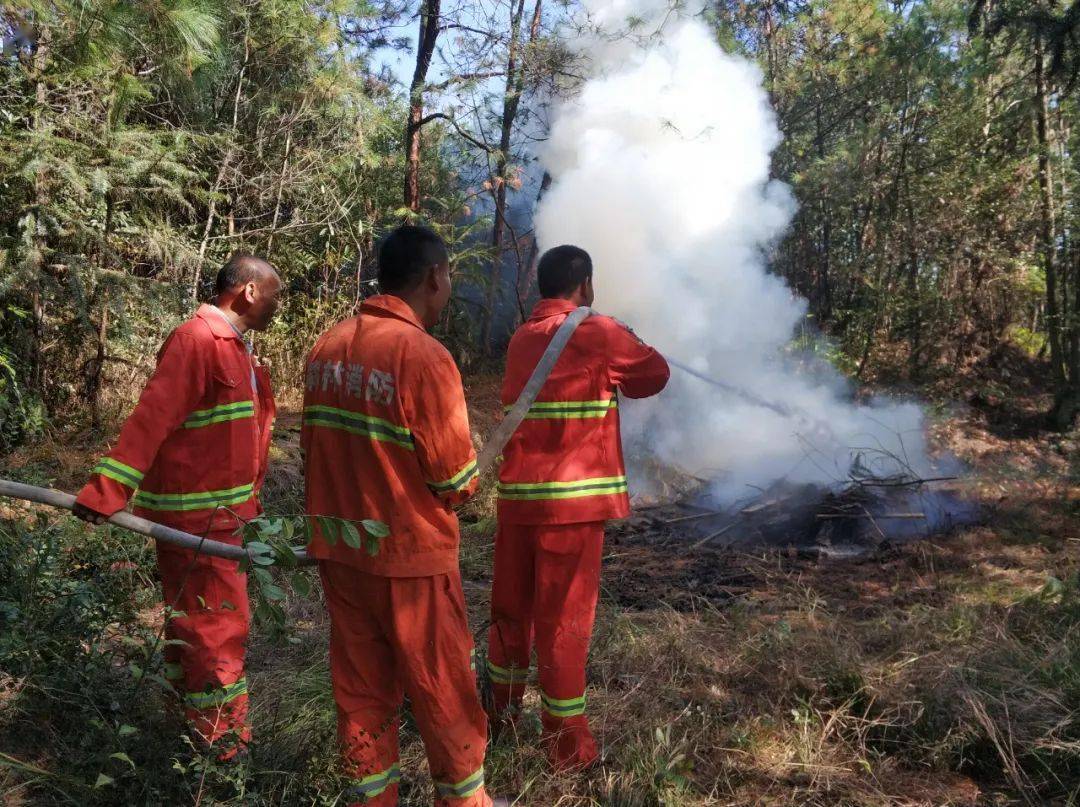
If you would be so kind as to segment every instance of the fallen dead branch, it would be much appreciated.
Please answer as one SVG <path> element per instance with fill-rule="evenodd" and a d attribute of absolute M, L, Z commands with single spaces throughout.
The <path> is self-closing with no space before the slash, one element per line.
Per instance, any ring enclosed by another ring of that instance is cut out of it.
<path fill-rule="evenodd" d="M 889 513 L 875 514 L 863 512 L 864 513 L 848 513 L 838 512 L 836 513 L 817 513 L 816 518 L 824 520 L 843 519 L 926 519 L 925 513 Z"/>

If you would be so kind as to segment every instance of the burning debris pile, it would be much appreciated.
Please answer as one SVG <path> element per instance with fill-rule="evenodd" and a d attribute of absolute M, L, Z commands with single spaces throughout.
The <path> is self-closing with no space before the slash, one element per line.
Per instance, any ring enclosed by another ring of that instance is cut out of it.
<path fill-rule="evenodd" d="M 625 608 L 652 609 L 658 600 L 677 611 L 694 611 L 705 603 L 720 604 L 767 589 L 768 576 L 777 564 L 803 563 L 814 578 L 829 577 L 841 586 L 861 563 L 884 569 L 903 558 L 905 542 L 945 535 L 951 530 L 979 521 L 979 507 L 965 500 L 949 478 L 919 478 L 909 474 L 894 476 L 857 476 L 835 486 L 780 481 L 737 502 L 719 506 L 709 493 L 713 484 L 699 480 L 696 490 L 676 499 L 638 507 L 630 519 L 612 524 L 608 532 L 605 595 Z M 681 479 L 674 485 L 688 491 L 689 480 Z"/>
<path fill-rule="evenodd" d="M 850 479 L 842 485 L 826 486 L 782 480 L 726 506 L 717 506 L 708 494 L 712 484 L 698 480 L 696 490 L 684 475 L 667 483 L 669 491 L 682 491 L 664 504 L 652 504 L 640 509 L 628 531 L 646 536 L 645 543 L 680 544 L 690 549 L 787 550 L 811 557 L 855 557 L 867 555 L 893 544 L 931 537 L 978 521 L 979 509 L 946 484 L 955 477 L 920 478 L 910 473 L 877 476 L 868 474 L 856 459 Z"/>

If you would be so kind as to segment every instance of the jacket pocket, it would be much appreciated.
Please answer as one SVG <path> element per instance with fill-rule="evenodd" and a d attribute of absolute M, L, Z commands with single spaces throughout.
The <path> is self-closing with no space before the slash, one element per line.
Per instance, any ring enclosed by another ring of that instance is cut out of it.
<path fill-rule="evenodd" d="M 239 373 L 231 369 L 218 367 L 213 373 L 214 383 L 230 389 L 236 388 L 240 383 L 241 379 Z"/>

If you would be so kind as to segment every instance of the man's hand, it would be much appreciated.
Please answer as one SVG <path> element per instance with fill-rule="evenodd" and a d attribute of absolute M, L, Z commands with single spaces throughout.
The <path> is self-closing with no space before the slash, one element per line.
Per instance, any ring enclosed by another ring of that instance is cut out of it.
<path fill-rule="evenodd" d="M 91 509 L 80 503 L 75 503 L 73 510 L 73 514 L 79 518 L 95 525 L 101 525 L 107 520 L 106 516 Z"/>

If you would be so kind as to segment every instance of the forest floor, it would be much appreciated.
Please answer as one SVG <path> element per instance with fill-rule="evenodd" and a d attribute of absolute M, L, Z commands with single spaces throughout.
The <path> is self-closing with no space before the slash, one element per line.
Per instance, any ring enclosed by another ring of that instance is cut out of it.
<path fill-rule="evenodd" d="M 961 489 L 984 509 L 981 524 L 852 559 L 808 559 L 789 552 L 744 552 L 641 540 L 625 525 L 611 525 L 589 675 L 588 712 L 603 746 L 605 764 L 584 776 L 553 776 L 538 749 L 538 695 L 527 696 L 533 715 L 518 738 L 501 739 L 489 749 L 487 778 L 494 793 L 517 793 L 527 805 L 917 805 L 1080 804 L 1080 437 L 1041 431 L 1036 414 L 1048 405 L 1034 372 L 1019 368 L 926 388 L 932 443 L 968 466 Z M 341 804 L 334 769 L 334 716 L 327 662 L 327 622 L 317 586 L 309 598 L 288 594 L 291 638 L 273 638 L 256 628 L 249 659 L 255 743 L 246 777 L 216 766 L 185 746 L 165 688 L 146 683 L 159 655 L 152 641 L 161 620 L 151 554 L 144 542 L 113 529 L 94 533 L 69 518 L 0 502 L 0 616 L 13 628 L 0 641 L 0 795 L 6 804 Z M 481 663 L 486 635 L 494 518 L 494 493 L 490 479 L 462 515 L 462 569 Z M 5 475 L 74 490 L 104 440 L 46 441 L 7 458 Z M 301 485 L 297 418 L 287 412 L 279 419 L 265 499 L 276 513 L 298 512 Z M 418 735 L 408 718 L 402 736 L 402 805 L 430 804 L 430 785 Z M 495 377 L 477 376 L 466 382 L 475 432 L 489 434 L 499 412 Z M 133 684 L 130 667 L 137 661 L 146 668 Z"/>

